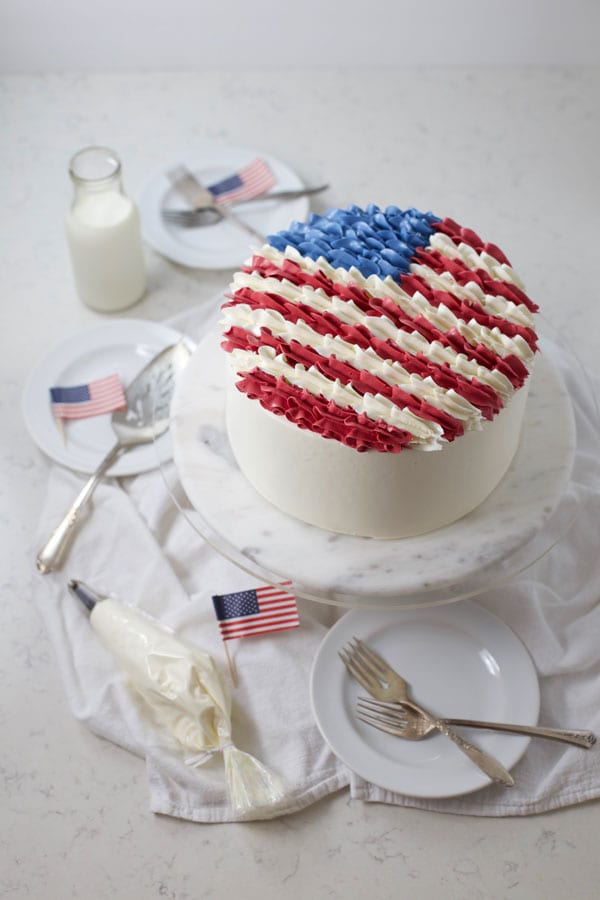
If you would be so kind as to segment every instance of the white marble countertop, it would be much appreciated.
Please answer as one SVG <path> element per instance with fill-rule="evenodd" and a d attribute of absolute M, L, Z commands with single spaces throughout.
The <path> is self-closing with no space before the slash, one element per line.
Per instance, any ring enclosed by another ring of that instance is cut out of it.
<path fill-rule="evenodd" d="M 70 716 L 48 640 L 29 600 L 34 564 L 33 534 L 44 495 L 48 464 L 30 439 L 20 416 L 21 387 L 31 367 L 56 340 L 105 318 L 81 305 L 73 289 L 62 222 L 70 197 L 66 163 L 76 148 L 102 142 L 121 152 L 128 191 L 134 195 L 160 166 L 212 139 L 264 149 L 291 164 L 308 184 L 331 180 L 328 205 L 375 202 L 431 208 L 488 234 L 505 250 L 553 326 L 564 331 L 586 365 L 596 368 L 600 318 L 595 275 L 600 193 L 598 171 L 600 71 L 568 69 L 332 69 L 250 71 L 14 76 L 0 80 L 3 140 L 0 144 L 2 283 L 2 509 L 1 704 L 0 897 L 140 898 L 258 897 L 331 897 L 492 898 L 591 898 L 597 896 L 600 807 L 593 803 L 524 819 L 480 819 L 351 802 L 345 791 L 292 816 L 265 823 L 199 826 L 148 813 L 145 774 L 139 760 L 88 732 Z M 149 289 L 145 300 L 124 315 L 158 321 L 212 298 L 228 281 L 230 273 L 189 271 L 147 250 Z"/>

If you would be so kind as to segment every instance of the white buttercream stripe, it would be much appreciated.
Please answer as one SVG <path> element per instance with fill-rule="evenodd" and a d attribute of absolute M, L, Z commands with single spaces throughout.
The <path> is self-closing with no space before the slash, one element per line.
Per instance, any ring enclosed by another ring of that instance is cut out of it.
<path fill-rule="evenodd" d="M 283 338 L 288 343 L 293 340 L 305 347 L 312 348 L 324 358 L 334 357 L 349 364 L 359 371 L 365 371 L 379 378 L 392 387 L 396 387 L 428 403 L 436 409 L 462 422 L 467 430 L 481 428 L 483 417 L 480 410 L 452 389 L 440 388 L 431 378 L 408 372 L 398 361 L 385 361 L 371 348 L 364 350 L 338 336 L 321 335 L 301 320 L 293 324 L 277 311 L 265 308 L 254 309 L 246 304 L 237 304 L 223 309 L 225 315 L 224 328 L 234 325 L 258 336 L 263 327 L 275 337 Z"/>
<path fill-rule="evenodd" d="M 517 304 L 499 295 L 486 294 L 479 285 L 474 282 L 469 282 L 465 285 L 459 284 L 450 272 L 437 273 L 429 266 L 422 264 L 410 264 L 410 272 L 418 277 L 434 290 L 447 291 L 456 297 L 469 303 L 477 302 L 487 314 L 502 318 L 516 325 L 527 327 L 533 327 L 533 315 L 525 304 Z"/>
<path fill-rule="evenodd" d="M 391 426 L 410 433 L 412 438 L 408 445 L 427 450 L 439 449 L 444 441 L 442 427 L 436 423 L 418 416 L 408 409 L 399 407 L 380 394 L 359 394 L 352 386 L 343 384 L 338 380 L 331 380 L 322 375 L 314 366 L 307 368 L 300 364 L 290 366 L 283 355 L 279 354 L 271 347 L 263 346 L 256 352 L 238 349 L 233 350 L 231 354 L 233 364 L 239 373 L 249 372 L 258 369 L 276 378 L 284 378 L 287 382 L 316 396 L 331 401 L 341 408 L 349 408 L 359 415 L 363 414 L 375 421 L 382 421 Z"/>
<path fill-rule="evenodd" d="M 434 232 L 431 236 L 429 242 L 430 249 L 435 250 L 447 258 L 460 260 L 464 265 L 472 270 L 480 269 L 489 273 L 492 278 L 523 288 L 523 284 L 511 267 L 505 263 L 500 262 L 484 251 L 480 254 L 471 246 L 462 242 L 457 245 L 449 236 L 439 232 Z"/>
<path fill-rule="evenodd" d="M 235 290 L 246 287 L 254 291 L 275 293 L 296 304 L 302 303 L 320 312 L 330 311 L 342 322 L 351 325 L 362 325 L 382 340 L 390 340 L 412 355 L 422 353 L 433 362 L 440 365 L 447 364 L 455 371 L 470 379 L 476 379 L 492 387 L 506 401 L 512 394 L 514 389 L 509 379 L 501 373 L 483 366 L 437 341 L 431 342 L 417 332 L 407 332 L 400 329 L 386 316 L 367 316 L 351 301 L 346 301 L 334 296 L 330 298 L 322 289 L 316 290 L 306 286 L 299 287 L 284 279 L 265 278 L 258 273 L 239 273 L 235 275 L 232 287 Z M 470 332 L 471 339 L 479 343 L 479 336 Z M 234 310 L 238 304 L 227 308 Z"/>
<path fill-rule="evenodd" d="M 461 332 L 459 326 L 463 320 L 458 319 L 445 305 L 435 306 L 419 293 L 408 295 L 390 276 L 384 280 L 373 274 L 366 279 L 355 267 L 349 270 L 335 269 L 322 257 L 315 261 L 302 256 L 292 247 L 287 248 L 285 254 L 269 246 L 265 257 L 280 266 L 285 258 L 293 259 L 305 270 L 313 274 L 321 271 L 332 281 L 348 285 L 355 285 L 378 299 L 390 298 L 411 318 L 415 318 L 415 310 L 436 328 L 445 333 L 455 327 L 474 348 L 480 344 L 501 357 L 515 355 L 527 365 L 533 358 L 534 354 L 526 341 L 519 334 L 512 338 L 499 332 L 497 328 L 491 329 L 478 323 L 473 318 L 468 324 L 469 328 Z M 236 273 L 233 284 L 234 290 L 244 286 L 251 287 L 253 283 L 247 279 L 257 278 L 267 286 L 251 289 L 278 292 L 294 303 L 293 297 L 285 295 L 275 287 L 284 283 L 273 278 L 263 278 L 257 273 Z M 320 289 L 316 292 L 309 288 L 296 286 L 286 281 L 285 283 L 302 291 L 303 299 L 307 290 L 317 293 L 328 299 L 328 295 Z M 346 304 L 350 301 L 340 301 Z"/>

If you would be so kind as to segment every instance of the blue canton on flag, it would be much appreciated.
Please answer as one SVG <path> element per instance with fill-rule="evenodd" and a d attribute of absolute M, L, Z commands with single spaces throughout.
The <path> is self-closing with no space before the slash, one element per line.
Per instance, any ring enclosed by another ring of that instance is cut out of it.
<path fill-rule="evenodd" d="M 292 628 L 300 625 L 295 597 L 284 590 L 284 584 L 274 586 L 266 586 L 223 595 L 214 595 L 212 599 L 222 638 L 226 640 Z"/>
<path fill-rule="evenodd" d="M 90 399 L 90 392 L 88 384 L 70 387 L 54 387 L 50 388 L 51 400 L 52 404 L 65 403 L 81 403 Z"/>
<path fill-rule="evenodd" d="M 214 605 L 218 620 L 222 620 L 258 614 L 259 610 L 258 602 L 255 590 L 247 590 L 241 592 L 222 595 L 217 595 L 213 597 Z"/>

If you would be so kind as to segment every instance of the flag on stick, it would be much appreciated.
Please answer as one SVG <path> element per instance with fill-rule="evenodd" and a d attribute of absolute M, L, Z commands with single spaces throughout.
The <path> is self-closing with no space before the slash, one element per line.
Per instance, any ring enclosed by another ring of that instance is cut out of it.
<path fill-rule="evenodd" d="M 220 633 L 224 641 L 239 638 L 294 628 L 300 624 L 295 597 L 284 589 L 291 582 L 286 582 L 280 585 L 266 586 L 234 593 L 213 596 L 213 603 L 219 624 Z"/>
<path fill-rule="evenodd" d="M 242 200 L 251 199 L 267 192 L 277 182 L 274 176 L 265 160 L 258 158 L 238 172 L 210 186 L 209 189 L 219 204 L 227 204 Z"/>
<path fill-rule="evenodd" d="M 127 404 L 123 389 L 118 375 L 115 374 L 93 381 L 88 384 L 66 387 L 50 387 L 50 393 L 52 409 L 55 418 L 59 420 L 84 418 L 103 414 L 126 408 Z"/>
<path fill-rule="evenodd" d="M 237 687 L 237 673 L 228 648 L 228 640 L 284 630 L 296 627 L 300 624 L 295 597 L 283 589 L 292 582 L 285 582 L 280 585 L 268 586 L 222 595 L 212 595 L 213 603 L 225 649 L 227 661 L 233 684 Z"/>

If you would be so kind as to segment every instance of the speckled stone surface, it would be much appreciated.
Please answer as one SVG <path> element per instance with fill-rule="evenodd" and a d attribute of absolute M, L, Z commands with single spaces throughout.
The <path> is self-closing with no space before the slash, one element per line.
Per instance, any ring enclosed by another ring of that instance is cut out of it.
<path fill-rule="evenodd" d="M 62 222 L 71 195 L 66 166 L 74 151 L 93 142 L 108 143 L 121 153 L 127 189 L 135 196 L 155 170 L 212 139 L 264 149 L 286 161 L 309 184 L 331 181 L 331 190 L 314 208 L 351 202 L 406 203 L 442 210 L 490 236 L 504 249 L 553 326 L 564 334 L 585 364 L 597 372 L 600 311 L 597 294 L 598 172 L 600 71 L 596 69 L 416 67 L 380 68 L 209 69 L 192 72 L 144 72 L 15 76 L 1 79 L 2 283 L 1 503 L 2 601 L 0 608 L 0 719 L 2 723 L 0 893 L 9 898 L 104 898 L 195 900 L 199 897 L 255 899 L 362 897 L 461 900 L 591 900 L 597 896 L 599 808 L 596 802 L 517 820 L 475 818 L 354 802 L 341 793 L 282 821 L 230 826 L 200 826 L 149 814 L 145 774 L 137 758 L 92 735 L 70 717 L 55 657 L 29 598 L 37 548 L 34 539 L 47 482 L 48 464 L 27 433 L 19 411 L 22 385 L 33 364 L 59 339 L 106 319 L 81 305 L 74 292 Z M 123 315 L 158 321 L 208 303 L 228 284 L 232 272 L 188 271 L 146 250 L 149 289 L 144 300 Z M 298 124 L 311 121 L 308 138 Z"/>

